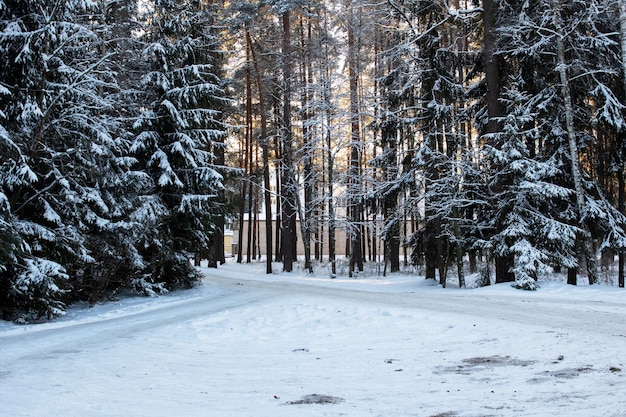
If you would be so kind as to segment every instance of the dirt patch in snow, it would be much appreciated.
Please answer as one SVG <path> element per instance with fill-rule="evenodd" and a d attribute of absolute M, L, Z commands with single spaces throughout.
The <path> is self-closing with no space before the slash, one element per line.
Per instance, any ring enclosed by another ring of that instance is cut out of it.
<path fill-rule="evenodd" d="M 493 355 L 495 356 L 481 357 L 474 357 L 462 360 L 462 364 L 458 365 L 439 368 L 434 372 L 438 374 L 445 373 L 455 373 L 469 375 L 472 371 L 504 366 L 519 366 L 524 367 L 529 366 L 535 363 L 535 361 L 518 359 L 507 356 Z"/>
<path fill-rule="evenodd" d="M 337 404 L 346 401 L 342 398 L 328 395 L 312 394 L 311 395 L 307 395 L 303 397 L 299 400 L 287 402 L 291 405 L 312 404 Z"/>

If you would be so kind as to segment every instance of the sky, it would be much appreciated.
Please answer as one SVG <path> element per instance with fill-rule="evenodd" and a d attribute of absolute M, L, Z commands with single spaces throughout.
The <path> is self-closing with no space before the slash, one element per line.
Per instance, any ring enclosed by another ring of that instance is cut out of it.
<path fill-rule="evenodd" d="M 624 290 L 608 286 L 568 286 L 560 282 L 544 281 L 537 292 L 518 291 L 506 283 L 478 289 L 441 288 L 434 282 L 415 275 L 372 276 L 355 279 L 332 279 L 300 273 L 263 275 L 265 265 L 228 263 L 216 270 L 204 268 L 205 278 L 199 287 L 154 298 L 126 297 L 91 307 L 79 304 L 71 307 L 65 317 L 51 322 L 24 326 L 0 321 L 0 416 L 213 416 L 217 417 L 410 416 L 435 417 L 538 416 L 623 417 L 626 413 L 626 307 Z"/>

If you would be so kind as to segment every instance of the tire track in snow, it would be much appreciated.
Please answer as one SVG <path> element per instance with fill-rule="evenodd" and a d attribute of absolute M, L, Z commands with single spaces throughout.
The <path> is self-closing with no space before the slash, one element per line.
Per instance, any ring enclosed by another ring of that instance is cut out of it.
<path fill-rule="evenodd" d="M 16 360 L 74 353 L 80 349 L 112 344 L 117 339 L 142 336 L 141 334 L 157 331 L 161 327 L 175 325 L 221 312 L 227 310 L 255 304 L 268 295 L 266 291 L 247 292 L 242 288 L 222 288 L 215 292 L 205 295 L 173 301 L 168 300 L 161 304 L 151 305 L 129 314 L 122 309 L 115 317 L 100 317 L 94 321 L 82 322 L 80 320 L 19 327 L 12 331 L 0 336 L 0 370 L 3 363 L 8 364 Z"/>
<path fill-rule="evenodd" d="M 332 280 L 322 284 L 303 281 L 288 281 L 264 280 L 244 274 L 234 274 L 229 270 L 229 277 L 214 271 L 206 271 L 205 283 L 224 287 L 237 286 L 254 290 L 264 290 L 279 294 L 299 294 L 303 296 L 344 299 L 355 302 L 368 303 L 404 308 L 428 310 L 436 314 L 440 312 L 452 313 L 467 317 L 476 316 L 517 323 L 531 324 L 547 327 L 552 330 L 593 333 L 626 338 L 626 305 L 622 303 L 590 301 L 573 302 L 571 298 L 559 298 L 557 294 L 547 297 L 535 292 L 522 292 L 511 294 L 483 294 L 479 291 L 463 290 L 402 292 L 396 293 L 361 290 L 335 286 Z"/>

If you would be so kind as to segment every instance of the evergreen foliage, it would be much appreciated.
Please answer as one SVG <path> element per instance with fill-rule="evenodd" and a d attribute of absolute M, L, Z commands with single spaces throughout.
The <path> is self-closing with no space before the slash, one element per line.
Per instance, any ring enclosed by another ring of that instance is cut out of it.
<path fill-rule="evenodd" d="M 497 196 L 503 217 L 496 216 L 496 251 L 515 254 L 514 270 L 518 286 L 527 287 L 527 283 L 552 266 L 578 269 L 580 262 L 576 254 L 584 245 L 583 240 L 593 238 L 601 242 L 586 258 L 588 269 L 596 256 L 597 251 L 609 246 L 618 251 L 623 250 L 624 216 L 608 204 L 604 194 L 591 178 L 596 144 L 602 131 L 595 126 L 602 125 L 616 133 L 623 125 L 623 105 L 608 86 L 617 72 L 616 42 L 611 36 L 616 29 L 610 20 L 611 10 L 603 1 L 542 1 L 512 5 L 502 11 L 499 32 L 499 53 L 510 65 L 503 99 L 508 105 L 501 133 L 496 135 L 496 145 L 491 154 L 495 173 L 492 188 L 508 194 Z M 559 62 L 557 45 L 563 44 L 564 62 Z M 572 145 L 580 156 L 580 160 L 573 160 Z M 567 92 L 563 87 L 563 73 L 567 78 Z M 569 141 L 573 134 L 577 142 L 573 145 Z M 572 114 L 572 123 L 568 125 L 568 114 Z M 594 278 L 590 270 L 589 276 L 592 283 Z M 583 167 L 580 175 L 578 165 Z"/>
<path fill-rule="evenodd" d="M 5 2 L 0 10 L 0 82 L 1 152 L 0 201 L 0 290 L 0 309 L 5 318 L 31 320 L 62 315 L 67 304 L 80 298 L 94 303 L 123 287 L 153 294 L 165 286 L 188 285 L 197 279 L 187 260 L 192 247 L 207 248 L 212 227 L 213 200 L 222 183 L 212 151 L 226 127 L 218 119 L 223 93 L 206 48 L 206 36 L 181 35 L 192 23 L 168 34 L 185 40 L 165 47 L 155 41 L 146 50 L 146 59 L 165 59 L 166 72 L 148 72 L 143 86 L 133 82 L 133 77 L 118 77 L 125 70 L 112 54 L 121 41 L 109 42 L 112 27 L 107 25 L 107 10 L 99 9 L 99 3 L 80 1 L 54 2 L 31 0 Z M 190 2 L 177 11 L 182 16 L 190 15 L 197 20 L 211 15 L 209 11 L 194 10 Z M 135 113 L 141 106 L 148 109 L 148 117 Z M 136 92 L 143 87 L 153 95 L 140 96 Z M 135 136 L 130 130 L 132 118 L 139 131 Z M 198 56 L 205 60 L 199 64 L 191 59 Z M 124 92 L 116 80 L 124 81 Z M 150 124 L 151 129 L 139 129 Z"/>
<path fill-rule="evenodd" d="M 213 227 L 212 216 L 217 216 L 221 209 L 215 200 L 221 187 L 222 176 L 217 169 L 215 152 L 226 130 L 219 109 L 225 106 L 224 92 L 212 66 L 218 46 L 212 33 L 195 33 L 193 37 L 188 35 L 197 27 L 210 27 L 211 23 L 200 9 L 174 1 L 156 1 L 150 25 L 153 29 L 147 37 L 146 57 L 153 65 L 142 81 L 147 107 L 135 123 L 137 133 L 130 150 L 150 177 L 150 187 L 144 201 L 154 227 L 151 235 L 146 236 L 141 253 L 149 264 L 150 283 L 166 282 L 168 287 L 192 284 L 199 278 L 187 260 L 196 251 L 209 248 L 212 234 L 217 232 Z"/>

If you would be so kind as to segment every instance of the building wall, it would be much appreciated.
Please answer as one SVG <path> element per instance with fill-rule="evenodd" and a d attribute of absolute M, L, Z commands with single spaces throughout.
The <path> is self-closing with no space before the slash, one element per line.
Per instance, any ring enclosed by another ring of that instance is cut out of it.
<path fill-rule="evenodd" d="M 267 252 L 266 247 L 266 239 L 265 220 L 258 222 L 257 229 L 257 255 L 260 247 L 261 256 L 265 256 Z M 335 236 L 336 256 L 342 256 L 346 254 L 346 236 L 344 230 L 335 230 Z M 328 256 L 328 229 L 322 231 L 323 235 L 320 238 L 323 258 Z M 304 247 L 302 243 L 301 230 L 299 220 L 296 225 L 297 233 L 297 255 L 304 255 Z M 243 225 L 243 235 L 242 239 L 243 243 L 243 255 L 245 258 L 248 239 L 248 228 L 249 224 L 246 220 Z M 236 252 L 238 243 L 239 235 L 238 225 L 235 223 L 232 238 L 232 242 L 234 243 L 233 256 L 236 256 Z M 272 238 L 272 244 L 275 245 L 276 222 L 274 219 L 272 227 L 272 232 L 274 236 Z M 311 242 L 311 256 L 314 257 L 315 253 L 314 242 Z M 277 248 L 273 248 L 274 255 Z M 224 248 L 226 252 L 230 249 Z"/>
<path fill-rule="evenodd" d="M 371 234 L 369 243 L 366 237 L 365 246 L 364 260 L 370 259 L 371 251 L 375 245 L 376 260 L 381 261 L 384 254 L 384 247 L 383 242 L 379 239 L 372 239 Z M 259 255 L 259 248 L 261 257 L 267 254 L 265 242 L 265 220 L 258 221 L 257 240 L 257 255 Z M 346 235 L 343 229 L 336 229 L 335 233 L 336 239 L 336 256 L 340 257 L 346 255 Z M 239 236 L 238 222 L 233 223 L 232 238 L 232 256 L 236 256 Z M 328 231 L 325 227 L 321 239 L 322 257 L 328 259 Z M 304 256 L 304 249 L 302 242 L 300 225 L 299 220 L 296 225 L 297 235 L 297 256 Z M 246 220 L 243 225 L 243 249 L 242 254 L 244 258 L 246 257 L 248 224 Z M 400 253 L 401 260 L 410 258 L 411 248 L 402 248 L 401 244 Z M 273 234 L 272 243 L 275 244 L 276 222 L 274 219 L 272 232 Z M 314 258 L 315 254 L 314 241 L 311 244 L 311 257 Z M 382 221 L 376 225 L 376 229 L 380 231 L 382 227 Z M 407 225 L 407 234 L 411 234 L 411 228 Z M 225 251 L 228 252 L 229 248 L 225 246 Z M 276 252 L 275 247 L 273 249 L 273 256 Z M 226 234 L 230 233 L 227 230 Z"/>
<path fill-rule="evenodd" d="M 233 238 L 232 231 L 225 231 L 224 236 L 224 250 L 225 256 L 230 256 L 232 253 Z"/>

